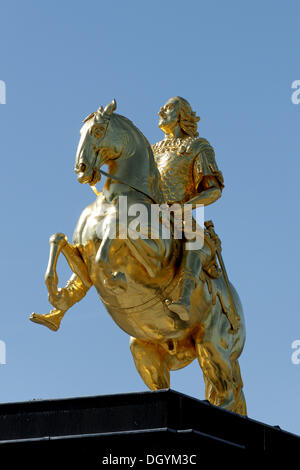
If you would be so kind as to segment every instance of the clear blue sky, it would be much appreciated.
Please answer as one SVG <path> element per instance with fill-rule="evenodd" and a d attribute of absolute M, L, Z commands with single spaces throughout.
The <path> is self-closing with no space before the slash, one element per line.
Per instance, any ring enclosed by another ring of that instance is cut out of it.
<path fill-rule="evenodd" d="M 94 197 L 88 186 L 78 185 L 73 168 L 81 121 L 90 112 L 116 98 L 119 112 L 133 120 L 152 143 L 163 136 L 157 126 L 157 110 L 169 98 L 177 94 L 187 98 L 201 117 L 199 131 L 215 148 L 218 165 L 223 172 L 226 186 L 221 199 L 206 210 L 206 218 L 212 218 L 223 243 L 223 253 L 228 272 L 242 299 L 247 323 L 247 340 L 241 363 L 249 416 L 300 434 L 299 414 L 300 367 L 291 363 L 291 342 L 300 338 L 299 277 L 299 180 L 300 176 L 299 141 L 300 106 L 291 103 L 291 83 L 300 78 L 299 61 L 299 1 L 257 1 L 247 2 L 233 1 L 113 1 L 11 1 L 0 2 L 0 46 L 1 50 L 0 77 L 7 84 L 7 105 L 0 105 L 1 205 L 1 279 L 0 338 L 7 344 L 7 364 L 0 367 L 0 402 L 147 390 L 134 367 L 129 348 L 129 337 L 115 325 L 92 289 L 83 301 L 68 312 L 58 334 L 28 321 L 30 312 L 46 313 L 50 308 L 43 279 L 48 257 L 48 237 L 59 230 L 71 237 L 80 212 Z M 204 399 L 203 374 L 195 361 L 191 366 L 171 374 L 171 388 Z M 62 285 L 69 276 L 66 263 L 61 260 L 59 272 Z"/>

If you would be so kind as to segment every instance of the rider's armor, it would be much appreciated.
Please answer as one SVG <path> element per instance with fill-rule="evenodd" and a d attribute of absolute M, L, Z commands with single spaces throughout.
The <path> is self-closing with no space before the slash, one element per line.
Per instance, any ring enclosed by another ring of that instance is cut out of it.
<path fill-rule="evenodd" d="M 214 151 L 206 139 L 202 138 L 197 138 L 189 137 L 185 139 L 176 139 L 164 140 L 153 145 L 152 148 L 157 166 L 161 176 L 161 186 L 165 201 L 169 204 L 177 202 L 183 204 L 191 199 L 201 191 L 201 182 L 205 176 L 214 176 L 217 180 L 221 189 L 224 187 L 222 174 L 218 169 L 215 159 Z"/>
<path fill-rule="evenodd" d="M 177 203 L 183 204 L 189 201 L 200 193 L 205 190 L 202 186 L 205 177 L 214 177 L 221 191 L 224 187 L 222 174 L 218 168 L 215 159 L 214 150 L 205 138 L 188 137 L 184 139 L 166 139 L 153 145 L 152 148 L 157 166 L 161 176 L 161 187 L 165 202 L 169 204 Z M 196 250 L 185 253 L 185 263 L 183 275 L 182 293 L 180 302 L 172 302 L 173 306 L 168 303 L 170 309 L 177 313 L 182 320 L 189 320 L 190 297 L 196 281 L 198 282 L 202 268 L 208 276 L 212 278 L 218 278 L 221 274 L 216 258 L 216 244 L 205 229 L 204 236 L 204 247 L 200 250 Z"/>

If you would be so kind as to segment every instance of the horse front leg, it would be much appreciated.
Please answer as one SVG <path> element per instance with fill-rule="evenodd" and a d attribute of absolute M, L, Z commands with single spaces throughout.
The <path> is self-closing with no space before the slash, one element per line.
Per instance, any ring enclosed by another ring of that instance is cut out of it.
<path fill-rule="evenodd" d="M 110 237 L 108 233 L 106 233 L 103 238 L 95 259 L 95 261 L 99 268 L 102 273 L 103 281 L 104 286 L 109 290 L 113 291 L 117 295 L 124 293 L 127 287 L 127 283 L 125 275 L 122 272 L 114 270 L 111 265 L 111 258 L 113 258 L 115 254 L 115 247 L 116 241 Z"/>
<path fill-rule="evenodd" d="M 54 309 L 49 312 L 51 313 L 44 314 L 40 314 L 33 312 L 30 316 L 30 320 L 35 323 L 43 325 L 53 331 L 57 331 L 59 329 L 62 318 L 63 318 L 66 311 L 55 309 Z"/>
<path fill-rule="evenodd" d="M 45 276 L 45 281 L 49 295 L 49 302 L 56 308 L 62 310 L 67 310 L 74 304 L 73 291 L 66 289 L 58 289 L 58 278 L 56 269 L 58 258 L 61 252 L 63 253 L 71 269 L 81 281 L 82 285 L 88 290 L 92 286 L 92 281 L 90 280 L 87 268 L 77 248 L 68 243 L 67 237 L 61 233 L 56 233 L 50 237 L 49 244 L 50 242 L 50 248 L 49 261 Z"/>
<path fill-rule="evenodd" d="M 52 301 L 55 299 L 58 293 L 58 277 L 56 269 L 59 256 L 61 251 L 64 246 L 68 243 L 67 238 L 64 234 L 58 233 L 51 236 L 49 240 L 50 250 L 48 264 L 45 275 L 45 282 L 48 290 L 48 294 L 49 302 L 54 306 L 55 306 Z"/>
<path fill-rule="evenodd" d="M 86 294 L 92 284 L 85 264 L 77 248 L 68 243 L 67 237 L 64 234 L 58 233 L 50 237 L 50 252 L 48 265 L 45 276 L 45 282 L 48 289 L 49 299 L 50 303 L 56 308 L 47 314 L 42 314 L 32 313 L 30 320 L 36 323 L 42 324 L 52 330 L 57 331 L 66 312 L 70 307 L 81 300 Z M 74 273 L 69 280 L 63 289 L 58 288 L 58 278 L 56 270 L 58 258 L 62 251 L 70 267 Z"/>

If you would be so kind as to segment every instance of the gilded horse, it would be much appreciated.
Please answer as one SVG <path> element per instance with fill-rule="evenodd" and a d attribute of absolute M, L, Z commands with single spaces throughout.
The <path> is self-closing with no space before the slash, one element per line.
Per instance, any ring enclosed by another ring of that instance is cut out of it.
<path fill-rule="evenodd" d="M 77 224 L 71 245 L 64 234 L 57 233 L 50 238 L 50 254 L 45 279 L 49 294 L 49 300 L 55 309 L 45 315 L 33 313 L 30 319 L 56 331 L 66 311 L 85 296 L 90 287 L 94 285 L 108 312 L 120 328 L 130 335 L 130 347 L 136 367 L 145 384 L 152 390 L 170 388 L 170 371 L 180 369 L 197 359 L 203 372 L 205 384 L 205 397 L 213 404 L 246 416 L 246 405 L 238 360 L 245 342 L 245 325 L 240 298 L 230 283 L 232 299 L 239 319 L 239 328 L 233 328 L 222 301 L 226 296 L 227 288 L 223 277 L 214 279 L 202 272 L 192 295 L 190 320 L 184 321 L 167 307 L 166 302 L 178 299 L 182 269 L 183 241 L 172 236 L 168 238 L 139 237 L 131 236 L 129 229 L 124 237 L 124 226 L 133 221 L 133 209 L 136 204 L 141 204 L 149 216 L 146 232 L 151 228 L 151 205 L 164 203 L 160 187 L 160 177 L 150 145 L 145 137 L 130 120 L 114 112 L 117 104 L 113 100 L 105 109 L 101 107 L 85 119 L 76 155 L 75 170 L 79 183 L 87 183 L 93 186 L 100 180 L 100 170 L 103 165 L 108 165 L 110 177 L 106 180 L 103 191 L 82 213 Z M 63 253 L 73 273 L 65 288 L 58 288 L 57 264 L 59 253 Z M 126 197 L 127 214 L 121 211 L 120 196 Z M 205 243 L 203 249 L 204 256 L 211 257 L 209 244 Z M 116 219 L 118 224 L 116 233 Z"/>

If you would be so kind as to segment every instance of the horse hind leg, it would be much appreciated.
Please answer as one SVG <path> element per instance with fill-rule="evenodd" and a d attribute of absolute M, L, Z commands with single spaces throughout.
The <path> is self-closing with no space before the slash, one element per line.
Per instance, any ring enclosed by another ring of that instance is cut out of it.
<path fill-rule="evenodd" d="M 130 349 L 137 369 L 142 379 L 149 389 L 154 390 L 165 389 L 170 387 L 170 371 L 167 365 L 166 356 L 167 354 L 161 346 L 131 337 L 130 340 Z"/>
<path fill-rule="evenodd" d="M 203 372 L 205 384 L 205 398 L 212 404 L 226 409 L 230 411 L 234 411 L 236 404 L 233 383 L 233 376 L 231 363 L 226 351 L 222 351 L 214 342 L 209 340 L 203 341 L 195 343 L 198 361 Z"/>
<path fill-rule="evenodd" d="M 205 385 L 205 398 L 212 404 L 242 415 L 247 415 L 247 410 L 246 403 L 243 391 L 243 385 L 238 360 L 236 359 L 231 362 L 227 357 L 226 351 L 222 351 L 213 344 L 198 344 L 196 347 L 199 363 L 202 369 Z"/>
<path fill-rule="evenodd" d="M 216 402 L 216 389 L 213 384 L 212 384 L 204 373 L 203 372 L 203 377 L 205 385 L 205 399 L 211 403 L 211 404 L 215 404 Z"/>
<path fill-rule="evenodd" d="M 234 394 L 235 398 L 235 406 L 233 410 L 234 412 L 242 415 L 247 416 L 247 409 L 245 397 L 243 391 L 243 383 L 241 375 L 240 368 L 238 361 L 239 360 L 234 360 L 232 365 L 233 375 Z"/>

